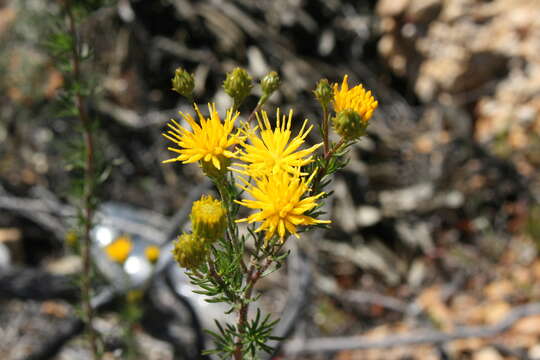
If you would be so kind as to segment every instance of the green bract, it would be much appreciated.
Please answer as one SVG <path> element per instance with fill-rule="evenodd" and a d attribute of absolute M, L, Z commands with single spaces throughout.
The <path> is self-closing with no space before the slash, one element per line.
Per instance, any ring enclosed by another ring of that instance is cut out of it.
<path fill-rule="evenodd" d="M 364 121 L 362 117 L 354 110 L 344 110 L 336 115 L 333 119 L 333 126 L 336 133 L 346 140 L 350 141 L 358 139 L 365 134 L 368 122 Z"/>

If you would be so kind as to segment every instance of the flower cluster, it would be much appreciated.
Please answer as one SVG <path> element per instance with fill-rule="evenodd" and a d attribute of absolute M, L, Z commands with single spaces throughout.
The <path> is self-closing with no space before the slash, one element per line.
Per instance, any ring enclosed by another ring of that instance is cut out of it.
<path fill-rule="evenodd" d="M 174 120 L 168 124 L 169 130 L 163 135 L 178 146 L 168 148 L 180 155 L 164 162 L 198 163 L 207 175 L 217 182 L 222 181 L 229 169 L 240 174 L 241 188 L 254 199 L 233 199 L 236 204 L 258 211 L 236 221 L 260 224 L 255 231 L 264 231 L 267 241 L 275 235 L 283 242 L 289 234 L 299 236 L 297 227 L 327 223 L 308 214 L 320 205 L 316 201 L 324 196 L 324 192 L 313 193 L 311 185 L 319 169 L 311 167 L 311 173 L 306 172 L 307 166 L 314 161 L 314 152 L 322 146 L 322 142 L 309 147 L 304 147 L 305 139 L 313 128 L 306 118 L 297 134 L 293 134 L 293 109 L 285 116 L 277 109 L 274 123 L 270 121 L 267 112 L 263 110 L 254 112 L 257 121 L 254 127 L 249 121 L 235 124 L 239 114 L 236 110 L 239 103 L 248 96 L 252 86 L 250 77 L 243 69 L 237 68 L 228 75 L 224 85 L 226 92 L 233 98 L 235 105 L 226 113 L 225 120 L 221 120 L 214 104 L 208 104 L 209 116 L 205 118 L 195 103 L 194 108 L 198 116 L 198 123 L 191 115 L 181 113 L 182 118 L 191 126 L 190 131 Z M 317 99 L 321 102 L 331 102 L 335 111 L 333 122 L 335 132 L 347 141 L 355 140 L 364 134 L 369 120 L 378 104 L 370 93 L 361 84 L 349 89 L 346 74 L 340 87 L 336 83 L 331 87 L 326 80 L 321 81 L 315 92 Z M 211 201 L 204 197 L 193 207 L 192 216 L 195 237 L 206 238 L 196 233 L 211 232 L 213 237 L 218 237 L 216 231 L 211 229 L 214 216 L 224 220 L 224 213 L 203 210 Z M 261 86 L 267 94 L 275 91 L 280 81 L 276 73 L 272 72 L 262 80 Z M 198 218 L 208 217 L 209 225 Z M 225 227 L 220 223 L 220 229 Z"/>
<path fill-rule="evenodd" d="M 186 163 L 199 161 L 206 174 L 212 177 L 216 177 L 222 174 L 229 159 L 236 159 L 235 166 L 229 168 L 253 180 L 255 184 L 251 185 L 246 178 L 240 177 L 247 187 L 242 187 L 257 200 L 234 201 L 238 204 L 261 211 L 246 218 L 236 221 L 261 222 L 256 231 L 266 230 L 266 240 L 277 234 L 283 242 L 287 233 L 297 235 L 296 227 L 300 225 L 310 225 L 330 222 L 315 219 L 303 214 L 317 206 L 316 200 L 321 197 L 323 193 L 307 197 L 310 191 L 309 184 L 313 177 L 305 178 L 307 174 L 301 171 L 302 167 L 312 162 L 313 152 L 320 147 L 322 143 L 304 149 L 300 149 L 313 127 L 305 120 L 298 134 L 294 137 L 291 129 L 293 113 L 291 109 L 288 115 L 282 117 L 278 108 L 275 124 L 272 125 L 265 110 L 257 115 L 258 126 L 252 127 L 246 124 L 233 135 L 233 123 L 238 115 L 232 116 L 232 111 L 228 112 L 224 123 L 221 122 L 214 105 L 209 105 L 210 116 L 207 120 L 195 105 L 196 111 L 199 115 L 200 123 L 196 123 L 190 115 L 180 114 L 192 126 L 192 132 L 186 129 L 173 120 L 165 136 L 181 147 L 168 149 L 181 154 L 177 157 L 166 161 L 179 161 Z M 200 220 L 195 221 L 194 232 L 216 232 L 208 229 L 218 216 L 217 211 L 211 212 L 208 205 L 204 206 L 209 200 L 204 198 L 193 206 L 192 219 L 198 219 L 202 216 L 208 219 L 209 225 Z"/>
<path fill-rule="evenodd" d="M 249 305 L 254 301 L 252 290 L 258 280 L 270 273 L 269 266 L 279 267 L 288 254 L 280 251 L 290 235 L 300 237 L 300 233 L 316 226 L 322 226 L 331 222 L 322 218 L 321 203 L 328 194 L 323 190 L 329 182 L 329 177 L 347 164 L 344 158 L 348 146 L 365 134 L 368 123 L 378 104 L 370 93 L 361 84 L 349 89 L 346 75 L 340 88 L 338 84 L 331 85 L 324 79 L 317 84 L 314 94 L 323 111 L 323 119 L 319 125 L 322 141 L 310 146 L 305 143 L 314 126 L 307 119 L 295 126 L 292 109 L 285 114 L 276 108 L 275 117 L 270 115 L 262 108 L 281 83 L 277 72 L 269 72 L 259 83 L 261 95 L 255 108 L 247 118 L 240 117 L 239 110 L 254 86 L 252 77 L 244 69 L 236 68 L 228 74 L 223 84 L 224 90 L 232 99 L 231 107 L 222 120 L 214 104 L 208 104 L 208 116 L 203 115 L 196 104 L 193 105 L 198 121 L 188 114 L 180 113 L 189 128 L 172 119 L 168 125 L 168 129 L 163 135 L 176 145 L 168 149 L 179 155 L 163 162 L 197 163 L 216 186 L 220 199 L 205 195 L 193 204 L 191 214 L 192 231 L 182 233 L 174 244 L 173 255 L 179 265 L 186 269 L 192 283 L 200 288 L 197 292 L 210 297 L 212 302 L 225 302 L 238 311 L 238 324 L 221 327 L 222 335 L 214 334 L 222 358 L 243 359 L 248 351 L 253 358 L 259 349 L 268 351 L 269 330 L 275 322 L 269 322 L 269 316 L 260 325 L 257 319 L 251 326 L 246 326 Z M 180 68 L 173 79 L 173 89 L 192 101 L 193 76 Z M 330 120 L 340 140 L 336 143 L 330 142 L 329 131 Z M 241 235 L 238 224 L 248 222 L 246 233 Z M 331 118 L 328 110 L 331 103 L 334 112 Z M 238 216 L 240 211 L 248 213 L 245 217 Z M 248 246 L 247 238 L 254 240 Z M 249 263 L 244 262 L 249 253 Z"/>

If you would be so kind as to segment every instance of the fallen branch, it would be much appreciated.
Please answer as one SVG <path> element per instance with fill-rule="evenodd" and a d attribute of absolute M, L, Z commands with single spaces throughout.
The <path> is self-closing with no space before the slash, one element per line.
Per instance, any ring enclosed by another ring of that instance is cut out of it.
<path fill-rule="evenodd" d="M 10 269 L 0 272 L 0 297 L 4 299 L 14 298 L 23 299 L 42 300 L 58 298 L 62 299 L 73 300 L 79 298 L 78 290 L 73 280 L 66 276 L 50 274 L 40 269 L 22 268 Z"/>
<path fill-rule="evenodd" d="M 466 338 L 488 338 L 497 335 L 506 331 L 511 327 L 519 320 L 525 317 L 540 314 L 540 303 L 532 303 L 514 308 L 503 320 L 496 324 L 491 326 L 465 327 L 457 328 L 454 332 L 426 331 L 402 335 L 393 335 L 379 339 L 375 339 L 365 336 L 336 337 L 322 338 L 315 338 L 307 340 L 293 340 L 284 346 L 284 353 L 289 356 L 301 353 L 310 353 L 331 352 L 343 350 L 354 350 L 378 348 L 386 348 L 424 344 L 439 344 Z"/>

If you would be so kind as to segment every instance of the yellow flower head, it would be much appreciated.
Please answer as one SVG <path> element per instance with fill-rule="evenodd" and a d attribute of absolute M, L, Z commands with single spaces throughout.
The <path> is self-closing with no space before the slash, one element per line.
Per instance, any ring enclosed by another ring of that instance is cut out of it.
<path fill-rule="evenodd" d="M 361 84 L 349 89 L 348 84 L 348 75 L 345 75 L 342 82 L 340 90 L 338 87 L 338 83 L 334 84 L 333 88 L 334 92 L 333 106 L 336 113 L 339 113 L 346 110 L 352 110 L 358 113 L 361 117 L 363 121 L 366 125 L 378 105 L 378 101 L 375 100 L 370 91 L 366 91 Z"/>
<path fill-rule="evenodd" d="M 226 215 L 226 211 L 221 201 L 215 199 L 211 196 L 203 195 L 200 200 L 194 202 L 192 208 L 191 217 L 194 236 L 201 237 L 210 242 L 212 242 L 219 238 L 223 233 L 227 225 Z"/>
<path fill-rule="evenodd" d="M 292 175 L 286 172 L 279 172 L 275 174 L 267 175 L 255 180 L 255 184 L 249 184 L 245 179 L 241 178 L 246 185 L 243 189 L 252 196 L 255 200 L 249 200 L 235 201 L 239 204 L 252 209 L 259 209 L 260 211 L 251 215 L 247 218 L 236 220 L 240 222 L 246 221 L 250 223 L 257 222 L 262 223 L 256 231 L 266 230 L 266 240 L 268 240 L 277 233 L 283 242 L 287 231 L 299 238 L 296 230 L 296 226 L 301 225 L 311 225 L 321 223 L 330 223 L 330 221 L 316 219 L 303 214 L 317 206 L 316 200 L 321 197 L 324 193 L 320 193 L 314 196 L 301 197 L 309 191 L 309 185 L 316 172 L 313 173 L 309 179 L 302 178 L 298 171 Z"/>
<path fill-rule="evenodd" d="M 146 247 L 144 251 L 145 256 L 148 261 L 153 264 L 156 263 L 159 258 L 160 254 L 160 249 L 158 246 L 154 245 L 149 245 L 151 246 Z"/>
<path fill-rule="evenodd" d="M 169 129 L 164 135 L 169 140 L 177 144 L 179 148 L 169 147 L 168 149 L 181 155 L 164 161 L 164 163 L 179 161 L 185 164 L 200 161 L 202 165 L 211 166 L 218 170 L 220 170 L 224 168 L 229 158 L 233 157 L 234 153 L 230 150 L 232 146 L 239 143 L 242 139 L 236 135 L 230 134 L 233 130 L 235 120 L 239 114 L 237 111 L 234 115 L 231 109 L 228 111 L 224 122 L 221 121 L 214 104 L 208 104 L 210 118 L 205 118 L 201 113 L 197 105 L 193 105 L 198 115 L 200 124 L 195 121 L 192 116 L 188 114 L 180 113 L 183 118 L 188 122 L 192 129 L 192 132 L 186 129 L 173 119 L 168 125 Z"/>
<path fill-rule="evenodd" d="M 260 176 L 274 174 L 282 171 L 293 173 L 297 169 L 313 161 L 311 155 L 322 143 L 313 146 L 307 149 L 298 150 L 305 141 L 306 137 L 312 129 L 313 125 L 307 127 L 308 120 L 306 118 L 298 135 L 291 139 L 291 123 L 293 112 L 291 109 L 287 118 L 284 114 L 282 118 L 278 108 L 276 115 L 276 127 L 272 128 L 266 112 L 262 110 L 262 117 L 257 114 L 258 126 L 254 129 L 246 131 L 247 137 L 251 145 L 246 142 L 242 143 L 243 149 L 237 157 L 246 164 L 235 164 L 245 169 L 235 171 L 251 176 Z"/>
<path fill-rule="evenodd" d="M 105 247 L 105 251 L 109 258 L 113 261 L 121 264 L 125 262 L 131 251 L 133 246 L 130 236 L 124 235 L 118 237 L 111 243 Z"/>

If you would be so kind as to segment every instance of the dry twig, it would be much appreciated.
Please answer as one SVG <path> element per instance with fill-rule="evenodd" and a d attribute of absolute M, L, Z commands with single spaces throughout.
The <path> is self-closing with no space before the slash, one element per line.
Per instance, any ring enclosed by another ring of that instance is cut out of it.
<path fill-rule="evenodd" d="M 424 344 L 439 344 L 466 338 L 488 338 L 503 333 L 513 326 L 517 321 L 525 317 L 540 314 L 540 303 L 531 303 L 514 308 L 504 319 L 495 325 L 489 326 L 461 327 L 450 333 L 435 331 L 421 331 L 403 335 L 392 335 L 376 340 L 363 336 L 315 338 L 306 341 L 298 340 L 293 340 L 284 346 L 284 353 L 289 356 L 295 355 L 301 353 L 310 353 L 331 352 L 343 350 L 356 350 L 378 348 L 388 348 L 402 346 L 408 346 Z"/>

